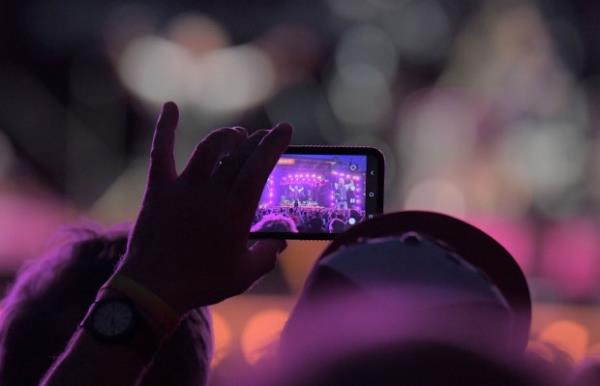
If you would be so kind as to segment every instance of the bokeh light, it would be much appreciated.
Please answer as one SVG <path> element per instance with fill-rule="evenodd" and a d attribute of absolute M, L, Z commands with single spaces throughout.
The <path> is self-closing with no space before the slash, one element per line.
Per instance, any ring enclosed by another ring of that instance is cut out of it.
<path fill-rule="evenodd" d="M 450 21 L 445 9 L 437 0 L 400 1 L 401 5 L 391 12 L 385 12 L 383 16 L 383 25 L 396 44 L 403 59 L 408 61 L 420 63 L 430 63 L 443 59 L 450 47 Z"/>
<path fill-rule="evenodd" d="M 212 324 L 214 344 L 213 355 L 211 366 L 215 367 L 227 356 L 233 345 L 233 335 L 230 327 L 226 319 L 221 314 L 214 310 L 211 310 Z"/>
<path fill-rule="evenodd" d="M 119 69 L 122 80 L 130 89 L 142 98 L 153 103 L 158 104 L 166 100 L 186 100 L 186 86 L 188 82 L 186 75 L 191 74 L 192 60 L 189 53 L 182 47 L 161 37 L 151 36 L 146 36 L 134 40 L 127 45 L 119 61 Z"/>
<path fill-rule="evenodd" d="M 406 200 L 404 205 L 404 209 L 411 210 L 427 210 L 451 214 L 462 219 L 466 214 L 466 204 L 464 195 L 458 187 L 449 181 L 441 179 L 431 179 L 418 183 L 407 192 L 406 196 Z"/>
<path fill-rule="evenodd" d="M 356 127 L 373 130 L 381 129 L 383 120 L 390 111 L 392 103 L 390 91 L 385 76 L 380 69 L 372 65 L 363 63 L 350 63 L 342 66 L 332 80 L 329 86 L 328 96 L 333 111 L 337 119 L 349 127 Z"/>
<path fill-rule="evenodd" d="M 268 353 L 272 353 L 275 347 L 279 334 L 283 328 L 288 318 L 288 313 L 283 310 L 277 310 L 275 309 L 262 311 L 254 315 L 248 322 L 241 337 L 241 347 L 245 358 L 249 363 L 254 364 L 262 357 Z"/>
<path fill-rule="evenodd" d="M 568 320 L 563 320 L 554 322 L 542 330 L 539 337 L 540 341 L 549 343 L 553 345 L 569 355 L 573 360 L 578 361 L 584 358 L 589 344 L 589 332 L 587 328 L 576 322 Z"/>
<path fill-rule="evenodd" d="M 548 227 L 544 236 L 544 243 L 541 249 L 544 272 L 559 289 L 559 292 L 573 298 L 584 298 L 596 292 L 599 287 L 597 277 L 600 273 L 597 261 L 600 254 L 600 241 L 598 237 L 599 227 L 595 222 L 581 219 L 564 221 L 557 225 Z"/>
<path fill-rule="evenodd" d="M 521 181 L 527 181 L 532 190 L 536 202 L 548 212 L 558 216 L 562 211 L 556 205 L 557 198 L 563 195 L 581 179 L 585 157 L 585 150 L 586 145 L 583 137 L 579 132 L 578 128 L 554 124 L 545 124 L 541 128 L 539 124 L 522 122 L 522 124 L 514 128 L 504 139 L 499 148 L 501 162 L 503 167 L 515 174 Z"/>
<path fill-rule="evenodd" d="M 255 106 L 266 99 L 272 92 L 274 85 L 274 75 L 272 66 L 267 56 L 255 47 L 249 46 L 240 46 L 217 51 L 204 57 L 198 62 L 188 78 L 189 85 L 188 94 L 190 101 L 204 111 L 219 113 L 235 112 Z"/>
<path fill-rule="evenodd" d="M 352 72 L 351 64 L 363 64 L 372 66 L 378 69 L 384 76 L 387 80 L 393 80 L 397 74 L 398 56 L 397 50 L 393 42 L 384 30 L 372 25 L 360 25 L 348 31 L 347 31 L 339 45 L 336 54 L 336 67 L 342 78 L 348 80 L 353 78 L 356 74 Z"/>

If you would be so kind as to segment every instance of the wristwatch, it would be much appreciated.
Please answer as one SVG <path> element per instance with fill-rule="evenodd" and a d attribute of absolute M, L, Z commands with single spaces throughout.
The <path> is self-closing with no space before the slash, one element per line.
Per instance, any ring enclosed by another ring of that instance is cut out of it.
<path fill-rule="evenodd" d="M 109 342 L 125 342 L 129 340 L 134 332 L 138 319 L 137 311 L 129 300 L 124 298 L 107 298 L 95 302 L 88 317 L 85 318 L 83 325 L 89 333 L 99 340 Z"/>
<path fill-rule="evenodd" d="M 107 297 L 94 302 L 81 324 L 84 330 L 90 334 L 97 341 L 103 343 L 117 345 L 128 345 L 133 347 L 141 354 L 143 358 L 149 361 L 157 350 L 160 344 L 161 337 L 140 312 L 134 303 L 127 298 L 115 296 L 116 297 Z"/>

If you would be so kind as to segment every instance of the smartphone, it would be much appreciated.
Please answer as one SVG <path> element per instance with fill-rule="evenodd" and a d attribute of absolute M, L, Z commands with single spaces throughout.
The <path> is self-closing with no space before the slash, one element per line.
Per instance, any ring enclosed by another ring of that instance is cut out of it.
<path fill-rule="evenodd" d="M 366 147 L 312 146 L 290 146 L 280 158 L 269 177 L 263 191 L 252 223 L 250 236 L 255 239 L 264 238 L 317 240 L 333 239 L 336 235 L 361 222 L 383 212 L 384 159 L 380 151 L 374 148 Z"/>

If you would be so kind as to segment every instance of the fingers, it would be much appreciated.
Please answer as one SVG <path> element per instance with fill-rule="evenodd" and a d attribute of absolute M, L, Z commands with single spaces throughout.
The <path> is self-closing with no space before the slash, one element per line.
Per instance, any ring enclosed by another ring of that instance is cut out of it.
<path fill-rule="evenodd" d="M 226 187 L 230 187 L 234 182 L 240 171 L 249 157 L 250 157 L 263 138 L 269 133 L 269 130 L 259 130 L 252 134 L 236 151 L 225 157 L 217 168 L 214 173 L 214 181 Z"/>
<path fill-rule="evenodd" d="M 237 131 L 241 134 L 246 137 L 248 136 L 247 130 L 245 128 L 238 126 L 233 127 L 233 129 Z"/>
<path fill-rule="evenodd" d="M 253 244 L 250 248 L 246 262 L 246 267 L 243 271 L 246 276 L 244 280 L 247 288 L 253 283 L 261 277 L 273 270 L 276 264 L 277 258 L 282 251 L 288 246 L 285 240 L 265 239 L 267 240 L 260 240 Z"/>
<path fill-rule="evenodd" d="M 186 167 L 182 173 L 182 178 L 187 179 L 193 182 L 202 182 L 208 180 L 211 176 L 218 162 L 222 157 L 236 149 L 246 138 L 246 132 L 235 128 L 222 128 L 212 132 L 203 140 L 197 145 Z"/>
<path fill-rule="evenodd" d="M 157 122 L 154 133 L 150 158 L 149 181 L 150 186 L 168 181 L 172 181 L 177 176 L 173 151 L 174 151 L 175 131 L 179 117 L 179 113 L 177 105 L 173 102 L 168 102 L 163 105 L 162 110 Z"/>
<path fill-rule="evenodd" d="M 291 139 L 292 131 L 292 127 L 288 123 L 283 123 L 278 125 L 265 136 L 248 159 L 239 174 L 233 186 L 232 193 L 232 197 L 238 197 L 236 211 L 241 216 L 242 224 L 248 223 L 249 224 L 256 209 L 265 184 L 269 175 L 278 161 L 279 157 L 286 149 Z"/>

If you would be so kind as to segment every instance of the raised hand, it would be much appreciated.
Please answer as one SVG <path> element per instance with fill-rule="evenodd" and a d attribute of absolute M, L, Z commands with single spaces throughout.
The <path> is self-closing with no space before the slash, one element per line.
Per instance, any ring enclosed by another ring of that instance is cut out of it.
<path fill-rule="evenodd" d="M 198 144 L 182 173 L 177 175 L 173 153 L 175 133 L 179 115 L 176 103 L 170 102 L 164 105 L 156 126 L 151 153 L 147 188 L 141 210 L 131 235 L 127 252 L 118 271 L 134 279 L 158 295 L 180 313 L 199 306 L 212 304 L 245 291 L 251 284 L 274 267 L 277 254 L 286 246 L 282 240 L 262 240 L 247 248 L 250 226 L 264 186 L 281 153 L 287 149 L 293 129 L 287 124 L 280 124 L 270 130 L 261 130 L 249 136 L 243 128 L 222 128 L 212 132 Z"/>

